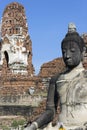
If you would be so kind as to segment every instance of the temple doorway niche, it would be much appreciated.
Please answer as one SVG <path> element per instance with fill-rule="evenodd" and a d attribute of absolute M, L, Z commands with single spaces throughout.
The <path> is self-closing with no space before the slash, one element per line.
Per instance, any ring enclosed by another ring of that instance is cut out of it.
<path fill-rule="evenodd" d="M 5 58 L 7 63 L 7 68 L 8 66 L 9 59 L 8 52 L 6 51 L 4 51 Z"/>

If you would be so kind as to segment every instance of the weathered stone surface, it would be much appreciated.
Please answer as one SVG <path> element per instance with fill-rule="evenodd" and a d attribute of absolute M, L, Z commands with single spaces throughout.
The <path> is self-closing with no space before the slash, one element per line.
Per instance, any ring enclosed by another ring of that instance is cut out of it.
<path fill-rule="evenodd" d="M 87 118 L 86 114 L 87 112 L 87 94 L 86 96 L 87 87 L 86 89 L 87 83 L 87 71 L 84 70 L 84 68 L 79 66 L 79 69 L 78 67 L 72 70 L 70 73 L 61 75 L 59 79 L 58 81 L 57 79 L 57 84 L 61 87 L 58 87 L 58 91 L 60 95 L 61 103 L 61 105 L 62 109 L 60 114 L 59 115 L 59 122 L 62 122 L 65 128 L 66 129 L 68 130 L 78 128 L 82 126 L 82 128 L 85 122 L 86 124 Z"/>
<path fill-rule="evenodd" d="M 16 105 L 21 105 L 22 103 L 25 105 L 29 105 L 27 101 L 30 99 L 27 100 L 27 96 L 21 96 L 29 93 L 29 88 L 32 87 L 36 88 L 38 86 L 42 87 L 42 85 L 40 77 L 36 77 L 34 74 L 34 68 L 32 62 L 32 42 L 28 33 L 27 19 L 26 18 L 24 7 L 20 4 L 16 2 L 10 3 L 12 4 L 7 5 L 3 13 L 1 26 L 1 38 L 2 40 L 0 42 L 0 65 L 0 81 L 1 79 L 0 86 L 0 94 L 1 96 L 0 105 L 8 105 L 10 102 L 10 105 L 14 105 L 16 102 Z M 29 94 L 28 96 L 30 96 Z"/>
<path fill-rule="evenodd" d="M 2 40 L 1 45 L 1 56 L 0 65 L 3 65 L 3 59 L 5 58 L 7 63 L 7 67 L 9 68 L 12 73 L 19 73 L 24 74 L 28 73 L 31 77 L 34 73 L 34 68 L 32 62 L 32 42 L 28 33 L 28 29 L 27 22 L 26 18 L 25 13 L 24 7 L 20 4 L 16 2 L 10 3 L 12 4 L 7 5 L 3 13 L 1 29 L 1 36 Z"/>
<path fill-rule="evenodd" d="M 15 34 L 19 34 L 20 35 L 21 34 L 26 36 L 28 29 L 28 25 L 27 27 L 25 12 L 24 7 L 20 4 L 16 2 L 14 2 L 10 4 L 6 6 L 6 7 L 3 13 L 2 24 L 1 32 L 2 36 L 2 37 L 6 35 L 7 34 L 11 36 L 11 35 Z"/>
<path fill-rule="evenodd" d="M 82 34 L 82 37 L 86 45 L 87 48 L 87 33 L 83 33 L 85 34 Z"/>
<path fill-rule="evenodd" d="M 15 115 L 28 116 L 30 115 L 30 111 L 32 114 L 33 108 L 30 106 L 26 106 L 22 105 L 24 106 L 20 105 L 22 106 L 17 105 L 19 106 L 15 105 L 4 105 L 6 106 L 3 105 L 1 106 L 0 107 L 0 116 L 7 115 L 7 116 L 10 115 Z"/>

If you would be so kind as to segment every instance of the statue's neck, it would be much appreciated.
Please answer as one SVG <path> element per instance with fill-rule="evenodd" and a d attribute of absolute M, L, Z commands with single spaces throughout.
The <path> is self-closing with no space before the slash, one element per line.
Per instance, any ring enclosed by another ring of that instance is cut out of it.
<path fill-rule="evenodd" d="M 66 74 L 65 72 L 64 78 L 65 76 L 65 80 L 67 78 L 71 79 L 75 77 L 77 75 L 84 70 L 84 68 L 82 64 L 82 61 L 80 64 L 71 70 L 68 70 Z"/>

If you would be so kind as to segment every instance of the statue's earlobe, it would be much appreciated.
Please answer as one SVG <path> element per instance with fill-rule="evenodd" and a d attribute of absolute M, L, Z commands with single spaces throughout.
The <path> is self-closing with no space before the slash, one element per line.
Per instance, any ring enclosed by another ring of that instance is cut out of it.
<path fill-rule="evenodd" d="M 84 59 L 86 52 L 87 48 L 85 47 L 83 47 L 82 57 L 82 61 Z"/>

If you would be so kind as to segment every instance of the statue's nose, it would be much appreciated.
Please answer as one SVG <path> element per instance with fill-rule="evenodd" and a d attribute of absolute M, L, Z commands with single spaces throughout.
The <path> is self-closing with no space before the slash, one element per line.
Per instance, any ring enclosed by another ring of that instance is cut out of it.
<path fill-rule="evenodd" d="M 70 51 L 67 51 L 66 53 L 66 57 L 67 59 L 70 58 Z"/>

